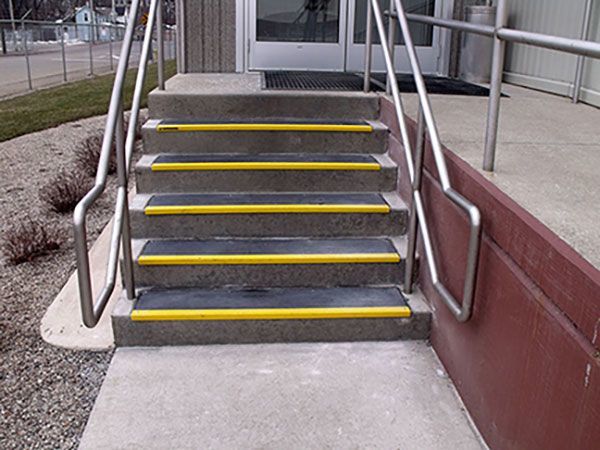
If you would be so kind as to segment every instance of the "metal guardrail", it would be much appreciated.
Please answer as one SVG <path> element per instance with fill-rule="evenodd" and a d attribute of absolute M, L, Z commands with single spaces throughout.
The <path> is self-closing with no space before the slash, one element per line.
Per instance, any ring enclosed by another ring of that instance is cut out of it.
<path fill-rule="evenodd" d="M 132 300 L 135 296 L 128 199 L 128 178 L 135 141 L 135 136 L 148 60 L 151 49 L 152 35 L 156 24 L 158 49 L 158 89 L 164 89 L 164 61 L 162 10 L 161 0 L 151 0 L 137 75 L 127 133 L 124 134 L 123 88 L 133 41 L 136 19 L 140 9 L 140 0 L 132 0 L 129 19 L 124 38 L 109 107 L 95 185 L 79 203 L 74 212 L 74 231 L 80 299 L 83 322 L 88 327 L 94 327 L 98 322 L 115 288 L 120 249 L 123 253 L 122 267 L 124 287 L 127 298 Z M 98 297 L 94 299 L 92 288 L 87 242 L 86 219 L 87 212 L 105 190 L 113 138 L 116 143 L 117 167 L 117 197 L 105 283 Z"/>
<path fill-rule="evenodd" d="M 33 90 L 36 84 L 47 88 L 49 79 L 58 79 L 62 74 L 62 82 L 70 81 L 83 75 L 93 75 L 111 72 L 115 70 L 115 56 L 114 48 L 123 39 L 126 29 L 125 25 L 113 23 L 87 23 L 79 24 L 71 22 L 55 21 L 18 20 L 19 27 L 10 28 L 13 24 L 10 20 L 0 19 L 0 33 L 8 32 L 8 38 L 3 34 L 1 54 L 9 56 L 22 56 L 25 61 L 23 82 L 27 81 L 28 90 Z M 45 74 L 32 76 L 32 69 L 36 64 L 36 55 L 46 53 L 50 51 L 60 52 L 61 70 L 56 72 L 49 70 L 47 60 L 43 60 Z M 174 30 L 166 24 L 162 29 L 168 40 L 166 56 L 169 60 L 175 58 L 174 39 Z M 87 45 L 87 68 L 82 68 L 81 55 L 71 60 L 70 53 Z M 96 46 L 108 46 L 107 59 L 98 58 Z M 15 88 L 15 93 L 21 92 L 16 85 L 21 82 L 11 81 Z M 76 70 L 71 68 L 77 66 Z M 4 90 L 9 92 L 8 88 Z"/>
<path fill-rule="evenodd" d="M 483 170 L 494 172 L 495 164 L 503 72 L 505 59 L 506 42 L 511 42 L 529 45 L 568 53 L 579 56 L 576 69 L 576 75 L 574 84 L 573 103 L 578 101 L 582 82 L 584 57 L 600 58 L 600 43 L 579 39 L 574 39 L 524 31 L 507 28 L 508 8 L 508 0 L 497 0 L 496 26 L 489 26 L 469 23 L 462 21 L 438 18 L 415 14 L 407 14 L 406 17 L 409 21 L 492 37 L 494 41 L 491 76 L 490 96 L 486 126 L 486 133 L 483 163 Z M 587 0 L 584 15 L 584 25 L 582 37 L 586 38 L 589 31 L 592 2 Z M 391 16 L 398 18 L 392 11 Z"/>
<path fill-rule="evenodd" d="M 367 7 L 367 34 L 366 39 L 364 88 L 368 93 L 370 86 L 372 43 L 372 20 L 374 16 L 384 56 L 388 80 L 388 88 L 391 92 L 398 122 L 412 189 L 412 199 L 408 235 L 408 252 L 405 267 L 404 291 L 411 294 L 413 287 L 413 270 L 416 253 L 417 229 L 420 229 L 430 276 L 435 290 L 459 322 L 466 322 L 471 316 L 478 265 L 481 236 L 481 219 L 479 209 L 451 186 L 440 139 L 427 91 L 404 9 L 400 0 L 390 0 L 390 10 L 397 19 L 405 44 L 419 99 L 419 113 L 417 131 L 417 140 L 414 156 L 403 106 L 400 95 L 391 51 L 389 45 L 394 42 L 394 36 L 386 36 L 383 16 L 378 0 L 369 0 Z M 453 203 L 466 212 L 470 223 L 470 230 L 462 302 L 458 301 L 440 280 L 435 256 L 421 194 L 421 185 L 425 144 L 425 131 L 427 131 L 443 192 Z M 389 20 L 390 34 L 394 34 L 393 20 Z"/>

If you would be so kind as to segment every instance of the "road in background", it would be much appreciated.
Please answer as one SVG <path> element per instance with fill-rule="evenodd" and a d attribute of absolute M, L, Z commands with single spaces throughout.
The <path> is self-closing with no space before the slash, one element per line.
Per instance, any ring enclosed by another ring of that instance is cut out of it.
<path fill-rule="evenodd" d="M 29 55 L 33 89 L 48 87 L 59 84 L 63 82 L 63 70 L 62 55 L 60 45 L 52 45 L 42 51 Z M 28 92 L 27 67 L 25 55 L 6 55 L 0 57 L 0 98 Z M 82 79 L 90 76 L 90 48 L 88 43 L 65 44 L 65 55 L 67 71 L 67 82 Z M 93 75 L 111 73 L 111 56 L 109 43 L 100 43 L 92 46 L 93 63 Z M 130 67 L 136 67 L 140 59 L 141 41 L 133 43 L 130 59 Z M 112 59 L 115 70 L 118 64 L 122 41 L 117 41 L 112 43 L 113 51 Z M 175 57 L 174 41 L 165 40 L 165 58 L 171 59 Z"/>

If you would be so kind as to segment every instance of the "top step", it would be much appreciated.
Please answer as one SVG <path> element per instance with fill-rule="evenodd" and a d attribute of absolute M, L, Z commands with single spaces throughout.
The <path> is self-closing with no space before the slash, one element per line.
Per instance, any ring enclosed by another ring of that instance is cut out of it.
<path fill-rule="evenodd" d="M 263 89 L 262 73 L 251 74 L 179 74 L 168 80 L 164 91 L 155 90 L 150 93 L 148 101 L 150 118 L 165 118 L 182 119 L 200 117 L 221 120 L 232 118 L 256 118 L 295 117 L 321 119 L 350 119 L 354 118 L 375 119 L 379 116 L 379 96 L 375 93 L 311 91 L 271 91 Z"/>

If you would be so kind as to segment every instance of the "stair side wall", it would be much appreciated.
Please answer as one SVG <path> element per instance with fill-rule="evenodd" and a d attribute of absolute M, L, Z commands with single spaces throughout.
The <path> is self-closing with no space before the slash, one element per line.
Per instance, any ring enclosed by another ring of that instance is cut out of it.
<path fill-rule="evenodd" d="M 447 370 L 476 425 L 491 448 L 522 449 L 596 448 L 600 438 L 600 283 L 600 273 L 555 234 L 458 156 L 446 147 L 445 155 L 451 181 L 458 191 L 474 202 L 482 212 L 483 236 L 473 315 L 470 321 L 464 324 L 458 323 L 436 294 L 424 263 L 419 275 L 420 286 L 432 306 L 432 344 Z M 442 279 L 457 298 L 461 296 L 465 270 L 468 222 L 464 214 L 444 196 L 440 187 L 431 152 L 427 149 L 423 182 L 423 198 Z M 410 190 L 392 103 L 382 98 L 382 121 L 391 128 L 390 156 L 399 164 L 400 194 L 408 204 Z M 414 135 L 415 123 L 410 123 Z"/>

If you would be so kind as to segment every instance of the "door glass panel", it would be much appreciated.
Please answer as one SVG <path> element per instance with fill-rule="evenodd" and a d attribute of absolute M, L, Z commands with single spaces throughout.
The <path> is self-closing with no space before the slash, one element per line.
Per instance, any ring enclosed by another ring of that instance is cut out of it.
<path fill-rule="evenodd" d="M 367 0 L 356 0 L 356 4 L 354 26 L 354 44 L 364 44 L 366 40 L 366 22 Z M 414 43 L 417 46 L 431 47 L 433 38 L 433 27 L 429 25 L 410 22 L 409 26 Z M 420 14 L 433 16 L 435 9 L 435 0 L 401 0 L 406 13 Z M 398 27 L 396 27 L 395 40 L 395 45 L 404 45 L 404 41 Z M 375 22 L 373 19 L 373 44 L 380 44 L 380 41 Z M 381 7 L 382 13 L 389 8 L 389 0 L 378 0 Z M 389 17 L 384 16 L 384 20 L 386 31 L 388 30 L 389 21 Z"/>
<path fill-rule="evenodd" d="M 266 42 L 308 42 L 337 43 L 339 39 L 339 20 L 340 0 L 257 0 L 257 32 L 256 40 Z"/>

